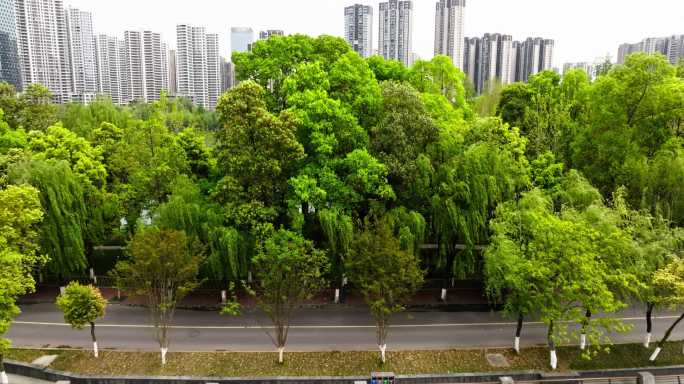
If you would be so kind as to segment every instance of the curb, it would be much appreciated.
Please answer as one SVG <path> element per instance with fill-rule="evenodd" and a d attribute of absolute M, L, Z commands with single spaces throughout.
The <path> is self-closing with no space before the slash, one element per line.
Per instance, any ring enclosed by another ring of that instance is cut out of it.
<path fill-rule="evenodd" d="M 368 382 L 368 377 L 355 377 L 351 376 L 337 377 L 330 376 L 310 377 L 227 377 L 147 376 L 99 376 L 81 375 L 44 368 L 30 364 L 7 360 L 4 365 L 7 373 L 53 382 L 62 381 L 68 381 L 72 384 L 355 384 L 359 382 Z M 402 375 L 396 376 L 396 384 L 421 384 L 496 383 L 500 382 L 501 377 L 509 377 L 516 381 L 535 381 L 553 379 L 554 383 L 565 382 L 574 382 L 580 379 L 603 379 L 632 376 L 636 379 L 639 372 L 649 372 L 655 376 L 678 375 L 684 375 L 684 365 L 677 366 L 581 371 L 574 371 L 559 373 L 551 373 L 539 371 L 500 372 L 482 373 L 466 373 L 442 375 Z"/>

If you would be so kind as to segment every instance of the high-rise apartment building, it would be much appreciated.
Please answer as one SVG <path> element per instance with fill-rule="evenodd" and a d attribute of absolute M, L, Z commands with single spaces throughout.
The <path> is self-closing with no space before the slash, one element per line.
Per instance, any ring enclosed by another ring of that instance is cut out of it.
<path fill-rule="evenodd" d="M 464 66 L 463 71 L 473 84 L 475 90 L 479 93 L 486 91 L 487 87 L 495 81 L 505 85 L 518 81 L 528 81 L 530 76 L 544 70 L 552 70 L 554 41 L 549 39 L 535 38 L 529 38 L 522 42 L 512 40 L 512 36 L 495 33 L 493 34 L 486 34 L 481 38 L 464 38 Z"/>
<path fill-rule="evenodd" d="M 250 48 L 254 41 L 254 33 L 252 28 L 246 27 L 232 27 L 231 30 L 231 52 L 248 52 Z"/>
<path fill-rule="evenodd" d="M 21 71 L 19 60 L 17 40 L 17 33 L 15 11 L 15 0 L 0 0 L 0 81 L 4 81 L 13 85 L 20 92 L 23 88 L 22 84 Z"/>
<path fill-rule="evenodd" d="M 128 92 L 129 85 L 128 80 L 128 72 L 126 66 L 126 54 L 125 43 L 121 40 L 115 37 L 104 35 L 98 35 L 95 40 L 97 76 L 97 93 L 107 95 L 110 97 L 113 103 L 120 105 L 126 104 L 129 99 Z"/>
<path fill-rule="evenodd" d="M 345 37 L 347 41 L 358 54 L 366 58 L 372 56 L 373 52 L 373 7 L 360 4 L 355 4 L 344 9 L 345 23 Z"/>
<path fill-rule="evenodd" d="M 207 79 L 208 103 L 205 107 L 213 110 L 216 106 L 221 93 L 221 59 L 219 51 L 219 38 L 218 34 L 206 34 L 207 42 Z"/>
<path fill-rule="evenodd" d="M 463 69 L 464 65 L 464 25 L 466 0 L 440 0 L 436 3 L 434 55 L 445 55 L 450 57 L 458 68 Z"/>
<path fill-rule="evenodd" d="M 480 40 L 479 38 L 464 38 L 464 60 L 463 71 L 467 78 L 470 79 L 474 87 L 476 79 L 478 68 L 478 52 Z"/>
<path fill-rule="evenodd" d="M 22 80 L 24 86 L 36 83 L 42 84 L 51 91 L 56 102 L 69 102 L 71 98 L 72 85 L 69 46 L 65 13 L 62 0 L 16 0 L 15 11 L 18 49 Z"/>
<path fill-rule="evenodd" d="M 260 31 L 259 36 L 259 40 L 265 40 L 273 36 L 284 36 L 285 34 L 283 30 L 274 29 L 270 29 L 268 30 Z"/>
<path fill-rule="evenodd" d="M 169 50 L 168 57 L 168 67 L 169 89 L 169 95 L 177 95 L 177 77 L 176 54 L 176 50 Z"/>
<path fill-rule="evenodd" d="M 637 43 L 624 43 L 619 46 L 618 51 L 617 64 L 624 64 L 627 56 L 637 52 L 643 52 L 649 54 L 660 54 L 665 55 L 672 64 L 676 64 L 680 60 L 684 60 L 684 35 L 675 35 L 667 37 L 647 38 Z"/>
<path fill-rule="evenodd" d="M 177 60 L 176 64 L 177 70 L 178 95 L 188 97 L 197 105 L 209 109 L 214 109 L 220 93 L 221 80 L 220 71 L 220 62 L 218 36 L 213 34 L 206 34 L 204 27 L 198 27 L 185 24 L 177 26 Z"/>
<path fill-rule="evenodd" d="M 591 63 L 585 62 L 578 62 L 574 63 L 565 63 L 563 66 L 563 75 L 569 71 L 577 69 L 581 70 L 587 73 L 588 79 L 592 81 L 597 77 L 596 65 Z"/>
<path fill-rule="evenodd" d="M 153 102 L 159 100 L 161 93 L 168 90 L 168 64 L 166 44 L 162 42 L 161 35 L 150 31 L 125 31 L 124 38 L 126 49 L 126 67 L 128 71 L 128 76 L 129 88 L 127 94 L 130 99 L 126 101 L 136 101 Z"/>
<path fill-rule="evenodd" d="M 71 100 L 77 102 L 88 104 L 93 100 L 98 91 L 95 40 L 92 23 L 92 14 L 69 6 L 65 11 L 70 59 L 72 86 L 72 93 Z"/>
<path fill-rule="evenodd" d="M 221 93 L 228 91 L 232 86 L 233 81 L 232 78 L 233 71 L 232 70 L 232 63 L 225 58 L 221 58 Z"/>
<path fill-rule="evenodd" d="M 379 54 L 388 60 L 397 60 L 408 66 L 412 64 L 413 3 L 411 0 L 390 0 L 379 4 L 379 42 L 378 46 Z"/>

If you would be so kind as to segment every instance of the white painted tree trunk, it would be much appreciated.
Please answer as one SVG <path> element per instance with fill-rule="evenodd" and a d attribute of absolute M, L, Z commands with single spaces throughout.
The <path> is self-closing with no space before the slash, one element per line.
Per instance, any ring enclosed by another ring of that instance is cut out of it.
<path fill-rule="evenodd" d="M 381 360 L 383 364 L 386 362 L 386 344 L 384 345 L 380 345 L 379 347 L 381 354 Z"/>
<path fill-rule="evenodd" d="M 65 292 L 65 288 L 64 286 L 60 286 L 60 294 L 62 294 L 62 296 Z"/>
<path fill-rule="evenodd" d="M 338 288 L 336 288 L 334 294 L 334 303 L 337 304 L 339 303 L 340 299 L 340 289 Z"/>
<path fill-rule="evenodd" d="M 348 279 L 345 275 L 342 280 L 342 285 L 343 287 L 347 285 L 348 283 Z"/>
<path fill-rule="evenodd" d="M 278 354 L 279 354 L 278 358 L 278 362 L 282 364 L 284 361 L 284 353 L 285 347 L 279 347 L 278 350 Z"/>
<path fill-rule="evenodd" d="M 585 349 L 587 344 L 586 339 L 586 334 L 581 334 L 580 337 L 580 349 L 583 350 Z"/>
<path fill-rule="evenodd" d="M 225 304 L 227 300 L 226 292 L 227 291 L 223 290 L 221 292 L 221 303 L 224 304 Z"/>
<path fill-rule="evenodd" d="M 248 271 L 248 283 L 250 283 L 251 284 L 253 279 L 252 278 L 252 272 L 250 271 Z"/>
<path fill-rule="evenodd" d="M 516 336 L 514 342 L 514 348 L 517 354 L 521 353 L 520 352 L 520 337 Z"/>
<path fill-rule="evenodd" d="M 161 357 L 162 365 L 165 365 L 166 363 L 166 355 L 168 351 L 168 348 L 161 348 Z"/>
<path fill-rule="evenodd" d="M 442 301 L 446 301 L 447 297 L 447 289 L 443 288 L 441 291 L 441 299 Z"/>
<path fill-rule="evenodd" d="M 98 345 L 96 341 L 94 342 L 93 343 L 93 353 L 95 358 L 98 358 L 99 356 Z"/>
<path fill-rule="evenodd" d="M 650 355 L 649 361 L 653 362 L 654 361 L 655 361 L 661 351 L 661 348 L 659 347 L 657 347 L 651 356 Z"/>
<path fill-rule="evenodd" d="M 550 365 L 552 370 L 555 370 L 557 367 L 557 357 L 556 352 L 555 350 L 551 350 L 550 353 Z"/>
<path fill-rule="evenodd" d="M 648 332 L 645 337 L 644 342 L 644 344 L 643 344 L 645 348 L 649 348 L 652 334 L 649 332 Z"/>
<path fill-rule="evenodd" d="M 4 370 L 1 372 L 0 373 L 0 384 L 9 384 L 9 380 L 7 375 Z"/>

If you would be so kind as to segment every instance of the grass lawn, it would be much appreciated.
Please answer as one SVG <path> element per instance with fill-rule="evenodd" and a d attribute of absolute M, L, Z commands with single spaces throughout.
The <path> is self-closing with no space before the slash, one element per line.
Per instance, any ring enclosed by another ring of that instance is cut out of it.
<path fill-rule="evenodd" d="M 419 374 L 500 371 L 503 369 L 489 367 L 485 357 L 486 353 L 502 353 L 510 363 L 508 370 L 548 370 L 548 351 L 544 348 L 527 348 L 517 355 L 510 349 L 488 349 L 394 352 L 388 352 L 388 363 L 383 366 L 379 364 L 377 352 L 347 352 L 285 353 L 285 364 L 279 366 L 276 353 L 240 353 L 218 352 L 196 353 L 168 353 L 166 366 L 161 368 L 159 353 L 147 352 L 125 352 L 101 350 L 99 359 L 93 358 L 89 351 L 71 350 L 39 350 L 13 349 L 5 356 L 9 359 L 28 362 L 44 354 L 57 354 L 59 358 L 51 365 L 53 369 L 77 373 L 99 375 L 146 375 L 232 377 L 269 376 L 366 376 L 372 371 L 392 371 L 398 374 Z M 637 344 L 611 346 L 610 353 L 602 352 L 592 360 L 585 360 L 580 355 L 577 347 L 559 348 L 559 371 L 650 366 L 648 358 L 653 349 L 648 350 Z M 681 341 L 668 344 L 661 353 L 656 364 L 660 366 L 684 364 Z"/>

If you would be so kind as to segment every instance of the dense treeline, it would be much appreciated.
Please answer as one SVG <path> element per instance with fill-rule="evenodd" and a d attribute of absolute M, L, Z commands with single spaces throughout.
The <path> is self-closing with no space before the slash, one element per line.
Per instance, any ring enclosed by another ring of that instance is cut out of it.
<path fill-rule="evenodd" d="M 222 96 L 214 113 L 197 109 L 186 100 L 162 96 L 159 102 L 118 107 L 101 98 L 88 105 L 53 106 L 48 90 L 34 85 L 18 96 L 7 84 L 0 86 L 0 193 L 14 193 L 17 187 L 36 191 L 44 214 L 37 230 L 37 253 L 48 256 L 45 272 L 63 279 L 82 274 L 95 263 L 94 245 L 125 244 L 151 227 L 184 232 L 200 256 L 199 275 L 228 284 L 244 280 L 287 261 L 275 255 L 292 244 L 315 261 L 316 275 L 339 287 L 348 279 L 366 289 L 368 302 L 388 301 L 374 292 L 376 277 L 363 275 L 366 266 L 403 274 L 401 297 L 414 292 L 426 273 L 447 278 L 483 280 L 492 299 L 504 302 L 506 312 L 519 319 L 518 336 L 525 316 L 538 316 L 549 325 L 550 350 L 567 334 L 553 325 L 568 319 L 580 323 L 582 344 L 598 345 L 605 332 L 621 325 L 591 313 L 613 312 L 633 301 L 647 302 L 649 311 L 658 306 L 680 306 L 684 301 L 684 268 L 677 268 L 684 245 L 684 196 L 684 65 L 671 66 L 664 57 L 635 54 L 591 83 L 583 71 L 539 73 L 526 84 L 492 87 L 489 93 L 477 98 L 468 93 L 465 78 L 446 56 L 418 62 L 410 68 L 375 56 L 365 61 L 339 38 L 295 35 L 259 41 L 250 53 L 236 53 L 233 58 L 240 84 Z M 388 259 L 376 260 L 365 250 L 384 244 Z M 24 204 L 1 207 L 14 216 L 23 214 Z M 293 256 L 291 262 L 307 262 Z"/>

